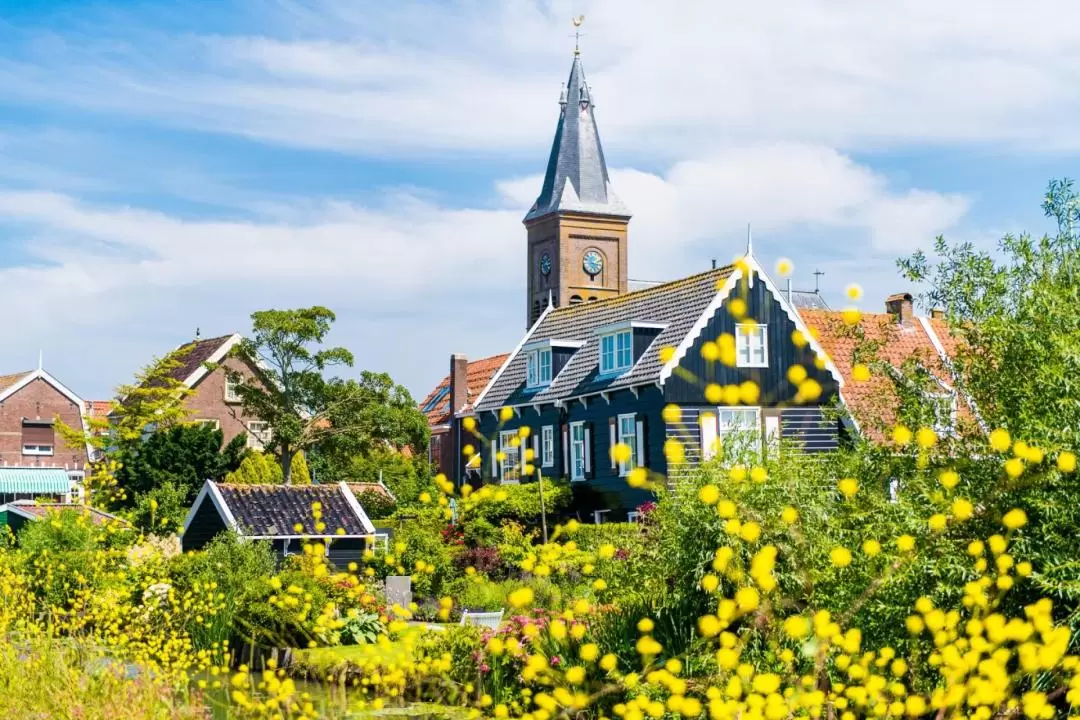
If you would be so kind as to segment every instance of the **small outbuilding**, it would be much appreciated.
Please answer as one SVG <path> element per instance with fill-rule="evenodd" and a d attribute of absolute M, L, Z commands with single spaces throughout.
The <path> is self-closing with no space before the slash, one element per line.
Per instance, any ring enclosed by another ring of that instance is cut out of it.
<path fill-rule="evenodd" d="M 331 562 L 337 565 L 360 559 L 364 550 L 372 544 L 376 533 L 374 526 L 347 483 L 307 485 L 254 485 L 226 484 L 206 481 L 185 519 L 181 540 L 183 551 L 200 549 L 221 532 L 232 531 L 245 539 L 270 541 L 276 555 L 281 558 L 302 552 L 304 541 L 317 540 L 324 543 Z M 319 518 L 314 517 L 317 506 L 320 514 Z"/>
<path fill-rule="evenodd" d="M 109 513 L 85 505 L 70 503 L 38 503 L 34 501 L 21 500 L 0 505 L 0 526 L 6 526 L 14 533 L 18 533 L 27 523 L 45 519 L 51 513 L 57 513 L 70 511 L 85 515 L 93 524 L 103 526 L 111 523 L 125 526 L 129 525 L 125 520 Z"/>

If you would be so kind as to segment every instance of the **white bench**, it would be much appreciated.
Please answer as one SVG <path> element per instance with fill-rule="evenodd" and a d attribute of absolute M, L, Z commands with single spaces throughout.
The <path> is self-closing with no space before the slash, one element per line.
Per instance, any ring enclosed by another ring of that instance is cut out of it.
<path fill-rule="evenodd" d="M 500 626 L 505 611 L 491 612 L 471 612 L 466 610 L 462 612 L 460 624 L 461 626 L 471 625 L 496 629 Z"/>

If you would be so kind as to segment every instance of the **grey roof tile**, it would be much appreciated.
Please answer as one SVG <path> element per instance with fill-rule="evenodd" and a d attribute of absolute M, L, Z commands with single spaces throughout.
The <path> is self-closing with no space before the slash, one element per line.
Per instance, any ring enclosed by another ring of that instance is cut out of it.
<path fill-rule="evenodd" d="M 715 296 L 719 288 L 734 270 L 734 266 L 726 266 L 671 282 L 657 285 L 609 299 L 555 309 L 547 313 L 528 339 L 528 343 L 545 340 L 570 340 L 584 343 L 574 354 L 548 387 L 537 391 L 526 391 L 526 353 L 519 351 L 510 357 L 502 372 L 477 406 L 477 411 L 493 410 L 502 406 L 550 402 L 594 393 L 656 382 L 662 368 L 660 349 L 666 346 L 678 346 Z M 667 324 L 632 368 L 619 376 L 599 378 L 599 337 L 594 332 L 599 328 L 626 320 Z"/>
<path fill-rule="evenodd" d="M 584 75 L 579 56 L 575 55 L 567 84 L 561 99 L 562 107 L 541 193 L 525 218 L 526 221 L 560 210 L 630 217 L 630 211 L 612 191 L 594 114 L 594 107 Z"/>

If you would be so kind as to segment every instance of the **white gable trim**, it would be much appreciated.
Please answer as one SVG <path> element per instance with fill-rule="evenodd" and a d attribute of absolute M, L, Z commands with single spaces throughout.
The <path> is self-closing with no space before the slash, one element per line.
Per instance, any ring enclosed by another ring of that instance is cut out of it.
<path fill-rule="evenodd" d="M 346 482 L 343 481 L 339 483 L 340 489 L 351 508 L 360 520 L 362 525 L 367 533 L 375 534 L 375 529 L 371 521 Z"/>
<path fill-rule="evenodd" d="M 0 401 L 3 401 L 39 378 L 48 383 L 78 407 L 83 433 L 89 433 L 89 427 L 86 412 L 86 402 L 42 368 L 30 372 L 20 380 L 0 393 Z M 92 456 L 94 450 L 88 441 L 85 446 L 88 464 Z"/>
<path fill-rule="evenodd" d="M 186 533 L 197 512 L 207 496 L 211 499 L 219 515 L 226 524 L 227 529 L 237 531 L 237 523 L 219 490 L 213 481 L 207 480 L 204 484 L 185 519 L 182 532 Z"/>
<path fill-rule="evenodd" d="M 545 309 L 530 328 L 525 335 L 492 377 L 473 403 L 473 408 L 475 409 L 480 407 L 486 395 L 508 367 L 511 362 L 518 356 L 522 349 L 529 341 L 532 335 L 550 312 L 555 308 L 550 302 Z"/>
<path fill-rule="evenodd" d="M 708 323 L 723 304 L 743 275 L 741 269 L 735 269 L 714 296 L 712 300 L 677 346 L 674 355 L 661 369 L 658 382 L 663 385 L 704 330 Z"/>
<path fill-rule="evenodd" d="M 768 275 L 751 254 L 744 259 L 751 269 L 753 274 L 758 274 L 762 281 L 789 318 L 806 339 L 811 349 L 819 356 L 825 358 L 825 368 L 837 383 L 839 388 L 843 388 L 845 384 L 843 376 L 830 357 L 812 335 L 809 328 L 802 320 L 800 315 L 787 301 L 784 295 L 771 280 Z"/>
<path fill-rule="evenodd" d="M 929 319 L 924 315 L 917 318 L 939 356 L 945 369 L 949 372 L 955 385 L 959 385 L 952 361 L 946 352 Z M 961 389 L 957 388 L 953 391 L 958 393 L 965 401 L 983 432 L 989 432 L 989 428 L 984 421 L 973 400 L 968 394 Z"/>
<path fill-rule="evenodd" d="M 207 363 L 220 363 L 232 349 L 243 339 L 240 334 L 234 333 L 202 364 L 189 376 L 182 382 L 186 387 L 192 388 L 206 376 L 210 371 L 206 366 Z M 185 346 L 182 344 L 177 350 Z"/>

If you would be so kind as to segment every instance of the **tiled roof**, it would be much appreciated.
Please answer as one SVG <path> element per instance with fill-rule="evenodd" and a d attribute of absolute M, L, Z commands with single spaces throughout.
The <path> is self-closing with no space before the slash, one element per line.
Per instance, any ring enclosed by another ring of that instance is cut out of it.
<path fill-rule="evenodd" d="M 562 108 L 541 192 L 525 219 L 529 220 L 560 210 L 602 214 L 630 217 L 629 211 L 612 190 L 595 120 L 590 88 L 586 83 L 579 55 L 575 55 L 569 77 L 560 103 Z"/>
<path fill-rule="evenodd" d="M 112 410 L 113 402 L 110 400 L 87 400 L 85 403 L 87 415 L 91 417 L 107 417 Z"/>
<path fill-rule="evenodd" d="M 799 291 L 793 290 L 790 294 L 791 304 L 795 307 L 801 309 L 805 308 L 808 309 L 829 310 L 829 307 L 820 294 L 816 292 L 808 291 Z M 789 294 L 785 291 L 785 295 Z"/>
<path fill-rule="evenodd" d="M 505 353 L 467 363 L 467 402 L 464 410 L 468 410 L 475 399 L 488 383 L 505 361 L 509 354 Z M 449 422 L 451 414 L 449 392 L 450 375 L 446 375 L 440 382 L 418 406 L 423 410 L 437 398 L 440 398 L 425 412 L 430 425 L 439 425 Z"/>
<path fill-rule="evenodd" d="M 884 361 L 899 370 L 909 358 L 914 359 L 940 380 L 953 386 L 952 375 L 946 367 L 919 319 L 907 327 L 901 326 L 893 315 L 885 313 L 863 313 L 858 326 L 847 326 L 842 319 L 842 313 L 835 311 L 800 309 L 799 314 L 844 378 L 843 401 L 868 438 L 879 441 L 884 439 L 883 429 L 895 424 L 899 399 L 892 379 L 875 372 L 868 381 L 858 382 L 852 378 L 853 354 L 861 345 L 868 355 L 860 360 L 865 363 L 874 360 Z M 958 412 L 969 417 L 963 399 L 958 399 Z M 940 339 L 942 332 L 935 326 L 935 332 Z M 951 346 L 942 341 L 948 354 Z"/>
<path fill-rule="evenodd" d="M 6 506 L 9 511 L 17 508 L 16 512 L 23 512 L 34 516 L 39 519 L 45 518 L 51 512 L 75 511 L 88 516 L 94 525 L 104 525 L 108 523 L 121 524 L 129 524 L 125 520 L 109 513 L 87 506 L 79 504 L 51 503 L 37 503 L 33 504 L 13 503 Z"/>
<path fill-rule="evenodd" d="M 311 485 L 259 485 L 217 484 L 217 488 L 244 535 L 255 536 L 337 535 L 338 528 L 344 528 L 345 534 L 355 536 L 369 534 L 361 518 L 353 509 L 339 484 Z M 316 531 L 312 505 L 317 502 L 321 504 L 322 519 L 326 527 L 321 533 Z M 298 523 L 304 526 L 300 533 L 294 529 Z"/>
<path fill-rule="evenodd" d="M 193 341 L 182 346 L 175 351 L 180 356 L 180 365 L 171 372 L 169 376 L 178 381 L 185 381 L 220 349 L 224 343 L 228 342 L 233 336 L 227 335 L 218 337 Z"/>
<path fill-rule="evenodd" d="M 396 502 L 396 498 L 389 490 L 386 486 L 378 482 L 366 482 L 358 483 L 349 481 L 348 485 L 353 494 L 359 498 L 362 494 L 369 493 L 380 495 L 393 502 Z"/>
<path fill-rule="evenodd" d="M 17 383 L 28 375 L 31 371 L 26 371 L 24 372 L 7 375 L 0 375 L 0 392 Z"/>
<path fill-rule="evenodd" d="M 537 392 L 526 393 L 526 354 L 519 352 L 509 362 L 478 406 L 477 410 L 490 410 L 505 405 L 551 402 L 560 399 L 649 383 L 659 380 L 662 364 L 658 354 L 662 347 L 679 345 L 734 270 L 734 266 L 726 266 L 613 298 L 554 309 L 545 315 L 528 338 L 528 343 L 544 340 L 569 340 L 583 343 L 547 388 Z M 599 339 L 595 333 L 595 329 L 625 321 L 633 321 L 663 324 L 663 329 L 630 370 L 614 378 L 597 379 L 599 368 Z"/>

